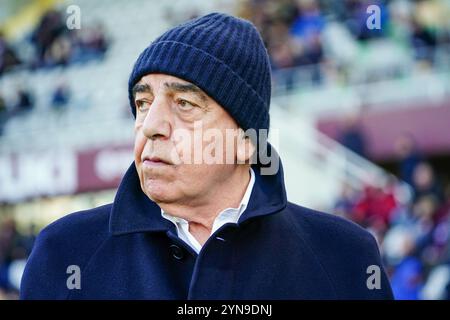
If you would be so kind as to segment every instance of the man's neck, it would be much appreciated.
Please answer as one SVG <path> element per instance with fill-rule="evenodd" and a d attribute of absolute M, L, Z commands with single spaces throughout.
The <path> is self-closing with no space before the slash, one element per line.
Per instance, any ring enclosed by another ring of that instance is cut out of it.
<path fill-rule="evenodd" d="M 249 166 L 239 166 L 228 179 L 219 184 L 212 190 L 208 194 L 208 199 L 201 205 L 196 205 L 190 206 L 185 204 L 181 205 L 175 204 L 159 204 L 163 211 L 168 213 L 172 216 L 178 217 L 189 221 L 189 232 L 203 245 L 209 237 L 211 233 L 214 221 L 220 212 L 228 208 L 234 208 L 238 207 L 244 195 L 250 180 Z"/>

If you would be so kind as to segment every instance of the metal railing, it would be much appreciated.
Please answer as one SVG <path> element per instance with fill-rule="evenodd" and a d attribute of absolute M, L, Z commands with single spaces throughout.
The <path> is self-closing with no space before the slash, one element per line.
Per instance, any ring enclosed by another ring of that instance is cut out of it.
<path fill-rule="evenodd" d="M 280 138 L 280 147 L 287 148 L 291 156 L 300 158 L 307 161 L 312 166 L 318 168 L 325 174 L 331 175 L 339 183 L 346 183 L 357 189 L 367 185 L 382 188 L 393 182 L 407 187 L 403 182 L 374 163 L 362 157 L 330 138 L 320 132 L 306 119 L 298 116 L 294 117 L 289 113 L 274 105 L 272 110 L 275 117 L 281 120 L 277 123 L 282 123 L 283 127 L 278 129 L 283 132 Z"/>
<path fill-rule="evenodd" d="M 361 84 L 366 84 L 371 85 L 378 82 L 408 78 L 417 76 L 417 70 L 424 68 L 421 64 L 422 60 L 416 60 L 411 48 L 410 54 L 406 56 L 401 62 L 396 64 L 394 71 L 388 63 L 385 67 L 380 66 L 380 70 L 376 70 L 376 76 L 374 70 L 362 70 L 356 65 L 339 65 L 326 63 L 312 64 L 278 69 L 272 71 L 272 76 L 273 92 L 274 96 L 284 95 L 289 93 L 298 89 L 305 90 L 309 90 L 316 88 L 331 86 L 353 86 Z M 432 52 L 432 56 L 428 68 L 429 73 L 450 73 L 450 45 L 440 45 L 434 48 L 425 47 L 422 49 Z"/>

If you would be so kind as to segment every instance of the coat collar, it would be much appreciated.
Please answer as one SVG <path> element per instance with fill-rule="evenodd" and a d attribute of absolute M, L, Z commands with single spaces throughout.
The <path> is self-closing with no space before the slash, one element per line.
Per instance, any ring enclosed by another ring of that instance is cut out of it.
<path fill-rule="evenodd" d="M 110 232 L 114 235 L 141 232 L 150 232 L 167 231 L 174 228 L 174 224 L 162 217 L 160 207 L 142 192 L 138 175 L 133 162 L 122 179 L 114 200 L 111 210 L 109 225 Z M 255 182 L 246 211 L 243 213 L 238 222 L 240 224 L 250 219 L 257 217 L 275 213 L 285 208 L 287 204 L 287 200 L 283 174 L 283 169 L 280 160 L 278 172 L 274 175 L 261 175 L 261 165 L 255 165 L 252 167 L 255 173 Z M 272 147 L 272 152 L 276 151 Z"/>

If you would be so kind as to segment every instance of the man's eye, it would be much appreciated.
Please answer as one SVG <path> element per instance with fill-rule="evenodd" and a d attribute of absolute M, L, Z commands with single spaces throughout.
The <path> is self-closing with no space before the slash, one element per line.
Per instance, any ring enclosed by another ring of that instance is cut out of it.
<path fill-rule="evenodd" d="M 188 101 L 183 99 L 179 99 L 177 102 L 181 110 L 186 111 L 187 111 L 195 107 L 196 106 L 192 103 Z"/>
<path fill-rule="evenodd" d="M 147 111 L 150 105 L 151 104 L 147 101 L 143 100 L 137 100 L 135 103 L 137 108 L 140 112 L 144 112 Z"/>

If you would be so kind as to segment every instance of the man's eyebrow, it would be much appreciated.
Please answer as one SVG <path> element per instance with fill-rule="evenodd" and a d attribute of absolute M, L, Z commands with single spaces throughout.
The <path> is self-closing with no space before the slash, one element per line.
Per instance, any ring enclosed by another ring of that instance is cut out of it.
<path fill-rule="evenodd" d="M 179 92 L 189 92 L 193 93 L 199 97 L 203 102 L 207 102 L 207 97 L 205 93 L 200 88 L 193 84 L 187 83 L 187 84 L 176 82 L 171 82 L 169 83 L 167 82 L 163 84 L 168 88 L 168 89 Z"/>
<path fill-rule="evenodd" d="M 148 93 L 152 94 L 153 93 L 152 89 L 148 84 L 144 83 L 145 84 L 137 83 L 132 89 L 132 93 L 133 97 L 136 97 L 136 94 L 139 93 Z"/>

